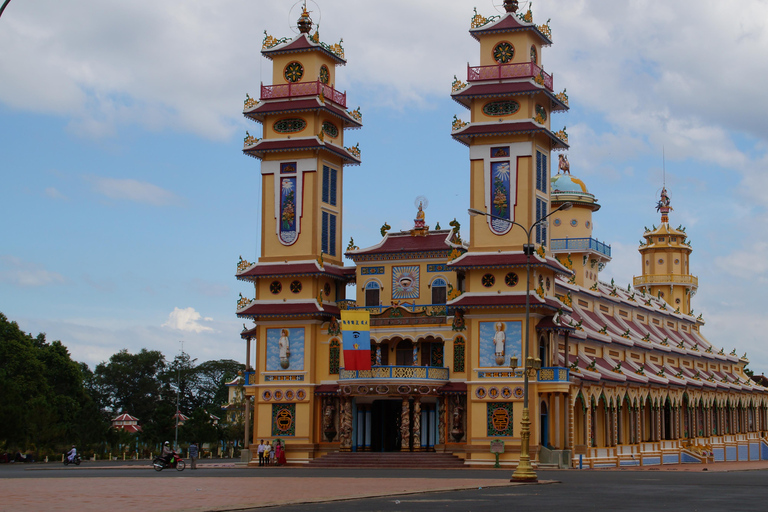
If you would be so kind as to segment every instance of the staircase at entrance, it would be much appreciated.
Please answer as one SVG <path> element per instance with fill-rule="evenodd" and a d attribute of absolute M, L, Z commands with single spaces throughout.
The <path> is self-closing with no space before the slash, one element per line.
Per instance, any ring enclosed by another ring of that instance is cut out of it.
<path fill-rule="evenodd" d="M 454 455 L 446 453 L 418 452 L 334 452 L 312 460 L 308 463 L 310 467 L 381 468 L 418 468 L 441 469 L 453 469 L 464 468 L 464 461 Z"/>

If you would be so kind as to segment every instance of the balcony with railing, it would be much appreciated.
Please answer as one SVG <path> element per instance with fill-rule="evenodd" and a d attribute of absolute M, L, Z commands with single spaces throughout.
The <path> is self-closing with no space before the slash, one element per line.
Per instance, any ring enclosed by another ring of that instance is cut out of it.
<path fill-rule="evenodd" d="M 389 309 L 401 310 L 413 314 L 422 314 L 426 316 L 447 316 L 447 309 L 445 304 L 417 304 L 403 303 L 395 305 L 362 306 L 358 306 L 355 300 L 341 300 L 336 303 L 340 310 L 366 310 L 373 316 L 381 314 Z"/>
<path fill-rule="evenodd" d="M 515 78 L 533 78 L 539 83 L 551 91 L 553 90 L 553 76 L 545 72 L 543 69 L 533 62 L 527 62 L 525 63 L 501 64 L 482 66 L 468 67 L 467 78 L 469 82 L 485 80 L 497 80 Z"/>
<path fill-rule="evenodd" d="M 545 367 L 537 369 L 537 382 L 569 382 L 569 369 L 562 367 Z"/>
<path fill-rule="evenodd" d="M 634 276 L 633 281 L 633 286 L 637 287 L 645 285 L 678 284 L 686 284 L 696 288 L 698 287 L 698 278 L 695 276 L 683 274 L 655 274 L 653 275 Z"/>
<path fill-rule="evenodd" d="M 339 381 L 357 380 L 374 381 L 430 381 L 436 383 L 446 383 L 449 379 L 449 369 L 445 367 L 417 366 L 374 366 L 369 370 L 352 370 L 340 369 L 339 374 Z"/>
<path fill-rule="evenodd" d="M 346 94 L 336 90 L 334 88 L 319 81 L 312 82 L 302 82 L 272 85 L 261 85 L 261 100 L 313 96 L 319 95 L 321 92 L 325 98 L 346 109 Z"/>
<path fill-rule="evenodd" d="M 611 258 L 611 246 L 592 238 L 561 238 L 559 239 L 551 239 L 550 244 L 550 249 L 553 251 L 586 251 L 590 250 Z"/>

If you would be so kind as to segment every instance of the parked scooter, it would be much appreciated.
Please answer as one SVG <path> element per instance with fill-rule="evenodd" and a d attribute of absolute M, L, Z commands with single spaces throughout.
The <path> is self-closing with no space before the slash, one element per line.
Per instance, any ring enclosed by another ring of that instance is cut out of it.
<path fill-rule="evenodd" d="M 81 462 L 81 458 L 79 454 L 76 454 L 73 459 L 74 460 L 70 460 L 68 456 L 65 454 L 63 463 L 66 466 L 70 464 L 74 464 L 79 466 Z"/>
<path fill-rule="evenodd" d="M 155 457 L 153 461 L 153 468 L 157 471 L 162 471 L 162 469 L 170 468 L 174 468 L 178 471 L 183 471 L 185 468 L 185 461 L 175 452 L 173 452 L 169 463 L 166 463 L 164 459 L 160 456 Z"/>

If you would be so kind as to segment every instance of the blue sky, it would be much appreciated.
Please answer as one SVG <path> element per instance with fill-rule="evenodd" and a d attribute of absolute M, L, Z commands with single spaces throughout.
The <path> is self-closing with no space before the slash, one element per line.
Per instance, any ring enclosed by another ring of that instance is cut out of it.
<path fill-rule="evenodd" d="M 297 12 L 293 1 L 107 0 L 13 0 L 0 19 L 0 217 L 0 310 L 28 331 L 64 341 L 76 359 L 95 365 L 120 349 L 156 348 L 171 356 L 183 348 L 200 361 L 217 358 L 245 359 L 235 307 L 239 292 L 252 298 L 252 289 L 233 279 L 239 254 L 252 262 L 258 253 L 258 162 L 241 154 L 245 129 L 258 136 L 260 128 L 240 115 L 246 92 L 258 98 L 259 82 L 271 83 L 270 62 L 259 55 L 264 30 L 277 37 L 290 36 Z M 662 181 L 662 150 L 666 155 L 666 182 L 674 209 L 670 223 L 685 225 L 694 247 L 690 269 L 701 281 L 693 306 L 708 321 L 703 333 L 718 347 L 748 352 L 753 370 L 768 370 L 768 348 L 761 337 L 768 329 L 763 292 L 768 275 L 767 156 L 768 5 L 758 0 L 744 0 L 728 11 L 721 2 L 684 0 L 672 3 L 542 0 L 533 4 L 534 22 L 551 21 L 554 45 L 541 53 L 545 69 L 554 75 L 555 90 L 568 89 L 571 111 L 553 116 L 553 128 L 568 126 L 571 172 L 584 180 L 603 208 L 594 216 L 594 237 L 612 244 L 614 257 L 600 278 L 625 285 L 641 270 L 637 247 L 644 227 L 660 222 L 654 206 Z M 384 221 L 400 230 L 413 225 L 416 196 L 427 197 L 426 224 L 446 226 L 455 217 L 468 226 L 468 150 L 449 137 L 452 116 L 468 119 L 468 112 L 448 98 L 454 74 L 465 80 L 467 63 L 478 65 L 478 43 L 467 34 L 474 5 L 485 16 L 496 14 L 492 0 L 437 0 L 373 2 L 318 0 L 320 39 L 333 44 L 343 37 L 348 65 L 338 71 L 337 88 L 347 91 L 349 107 L 362 107 L 364 128 L 346 133 L 347 146 L 360 143 L 363 165 L 345 169 L 343 239 L 363 247 L 376 243 Z"/>

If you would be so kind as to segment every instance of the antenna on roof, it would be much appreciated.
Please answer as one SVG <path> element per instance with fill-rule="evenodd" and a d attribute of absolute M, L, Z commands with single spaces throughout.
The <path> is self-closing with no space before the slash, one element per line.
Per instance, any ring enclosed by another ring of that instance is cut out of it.
<path fill-rule="evenodd" d="M 663 188 L 665 188 L 666 177 L 665 168 L 665 149 L 663 145 L 662 149 L 663 165 Z"/>

